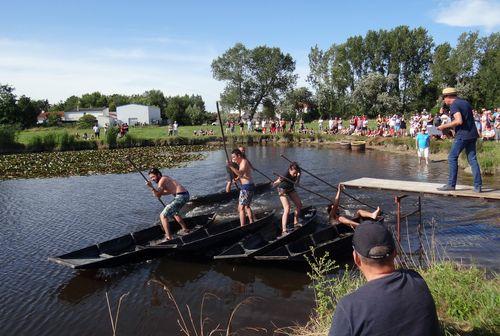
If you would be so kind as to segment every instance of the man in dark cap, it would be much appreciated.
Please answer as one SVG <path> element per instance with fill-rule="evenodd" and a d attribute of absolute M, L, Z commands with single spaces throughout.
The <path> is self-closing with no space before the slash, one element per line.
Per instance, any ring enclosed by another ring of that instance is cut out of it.
<path fill-rule="evenodd" d="M 404 335 L 408 336 L 417 335 L 440 335 L 440 329 L 434 301 L 424 280 L 417 272 L 410 270 L 396 270 L 394 260 L 396 254 L 394 240 L 391 234 L 383 224 L 372 222 L 366 222 L 356 227 L 353 239 L 353 253 L 354 261 L 367 280 L 366 284 L 354 292 L 341 299 L 336 308 L 329 334 L 331 336 L 346 335 Z"/>
<path fill-rule="evenodd" d="M 468 161 L 474 177 L 474 191 L 480 193 L 482 190 L 482 182 L 480 169 L 476 155 L 476 142 L 479 135 L 475 125 L 472 107 L 469 102 L 458 97 L 456 88 L 446 88 L 442 91 L 444 103 L 450 108 L 450 113 L 452 117 L 452 122 L 440 125 L 438 129 L 442 131 L 451 128 L 455 128 L 455 138 L 448 157 L 449 167 L 449 175 L 447 184 L 437 189 L 440 191 L 450 191 L 455 190 L 457 180 L 458 166 L 458 158 L 461 152 L 465 149 Z"/>

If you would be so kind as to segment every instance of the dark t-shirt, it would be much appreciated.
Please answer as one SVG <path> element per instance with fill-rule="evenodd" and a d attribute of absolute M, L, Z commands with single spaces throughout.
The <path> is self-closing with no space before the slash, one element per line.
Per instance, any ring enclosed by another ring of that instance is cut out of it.
<path fill-rule="evenodd" d="M 290 182 L 292 181 L 295 182 L 297 181 L 297 177 L 293 177 L 289 172 L 287 169 L 287 171 L 285 174 L 281 175 L 286 178 L 279 183 L 278 187 L 288 192 L 294 190 L 294 183 Z M 290 181 L 287 180 L 292 180 Z"/>
<path fill-rule="evenodd" d="M 394 335 L 416 336 L 425 335 L 429 336 L 441 334 L 434 301 L 424 280 L 417 272 L 409 270 L 399 270 L 385 277 L 370 281 L 353 293 L 342 298 L 337 306 L 330 329 L 329 336 L 355 335 L 359 336 L 366 335 L 374 336 L 381 335 L 387 336 Z"/>
<path fill-rule="evenodd" d="M 475 124 L 471 105 L 465 100 L 458 98 L 450 105 L 450 111 L 453 120 L 453 115 L 458 112 L 462 115 L 462 124 L 455 127 L 456 134 L 454 138 L 464 140 L 477 139 L 479 136 Z"/>

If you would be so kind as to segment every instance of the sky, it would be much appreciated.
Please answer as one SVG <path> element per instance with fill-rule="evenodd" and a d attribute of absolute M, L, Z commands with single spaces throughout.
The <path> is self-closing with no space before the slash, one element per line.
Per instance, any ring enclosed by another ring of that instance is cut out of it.
<path fill-rule="evenodd" d="M 464 32 L 478 30 L 482 37 L 498 30 L 500 23 L 500 0 L 360 0 L 348 1 L 256 0 L 168 1 L 86 0 L 44 1 L 0 0 L 0 83 L 13 86 L 17 95 L 26 95 L 34 99 L 48 99 L 53 104 L 70 96 L 99 91 L 105 94 L 138 94 L 151 89 L 160 89 L 167 95 L 198 94 L 202 96 L 209 111 L 215 110 L 215 103 L 224 87 L 224 83 L 213 79 L 210 63 L 239 41 L 249 48 L 261 45 L 280 48 L 285 53 L 289 53 L 295 60 L 299 86 L 307 86 L 308 53 L 315 44 L 324 50 L 335 43 L 342 43 L 352 35 L 365 35 L 368 30 L 391 29 L 400 25 L 426 28 L 436 44 L 448 42 L 454 46 L 459 35 Z"/>

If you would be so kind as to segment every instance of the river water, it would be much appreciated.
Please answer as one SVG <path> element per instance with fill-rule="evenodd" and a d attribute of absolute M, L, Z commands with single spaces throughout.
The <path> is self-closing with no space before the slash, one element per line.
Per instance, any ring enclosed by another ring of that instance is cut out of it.
<path fill-rule="evenodd" d="M 139 174 L 124 174 L 62 178 L 1 181 L 0 186 L 0 289 L 2 300 L 0 307 L 0 335 L 111 335 L 112 331 L 106 300 L 106 292 L 115 313 L 119 297 L 127 293 L 122 302 L 117 329 L 117 335 L 179 335 L 178 313 L 163 289 L 151 280 L 158 281 L 169 289 L 188 323 L 186 304 L 190 307 L 195 324 L 199 330 L 200 308 L 205 295 L 203 317 L 210 319 L 204 332 L 220 323 L 224 328 L 232 310 L 245 299 L 250 301 L 239 307 L 232 321 L 233 330 L 240 329 L 240 335 L 272 334 L 274 329 L 307 321 L 315 299 L 304 270 L 163 259 L 102 271 L 76 271 L 48 262 L 47 257 L 58 255 L 149 226 L 156 220 L 162 206 L 151 196 Z M 418 166 L 417 158 L 374 151 L 359 153 L 339 150 L 296 147 L 249 147 L 246 153 L 254 165 L 269 175 L 286 171 L 287 162 L 280 158 L 280 153 L 298 161 L 308 170 L 332 183 L 362 177 L 373 177 L 435 182 L 446 182 L 447 162 L 433 162 L 428 167 Z M 500 268 L 498 203 L 478 200 L 425 196 L 422 203 L 424 223 L 435 222 L 437 240 L 446 248 L 446 257 L 474 262 L 497 272 Z M 222 189 L 225 182 L 224 151 L 206 152 L 206 159 L 190 163 L 187 167 L 163 171 L 181 181 L 193 195 L 210 193 Z M 363 190 L 349 192 L 372 204 L 380 205 L 388 214 L 394 211 L 393 193 Z M 255 198 L 254 208 L 279 207 L 279 198 L 271 191 Z M 331 188 L 304 174 L 302 181 L 303 186 L 333 197 Z M 191 214 L 214 210 L 223 213 L 235 213 L 235 202 L 231 204 L 194 209 Z M 316 196 L 299 191 L 305 205 L 326 203 Z M 416 198 L 410 197 L 404 201 L 404 212 L 412 211 Z M 500 184 L 492 178 L 485 178 L 485 185 L 499 188 Z M 416 218 L 409 218 L 408 232 L 415 232 Z M 471 184 L 471 178 L 462 173 L 460 183 Z M 345 198 L 343 204 L 354 209 L 358 205 Z M 245 327 L 262 328 L 257 330 L 241 329 Z M 257 182 L 265 180 L 257 175 Z"/>

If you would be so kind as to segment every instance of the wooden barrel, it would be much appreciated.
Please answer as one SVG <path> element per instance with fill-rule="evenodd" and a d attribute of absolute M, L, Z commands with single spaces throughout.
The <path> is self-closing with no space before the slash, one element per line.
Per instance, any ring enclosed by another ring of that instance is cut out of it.
<path fill-rule="evenodd" d="M 351 145 L 351 149 L 355 151 L 364 151 L 366 147 L 366 142 L 364 141 L 353 141 L 349 144 Z"/>

